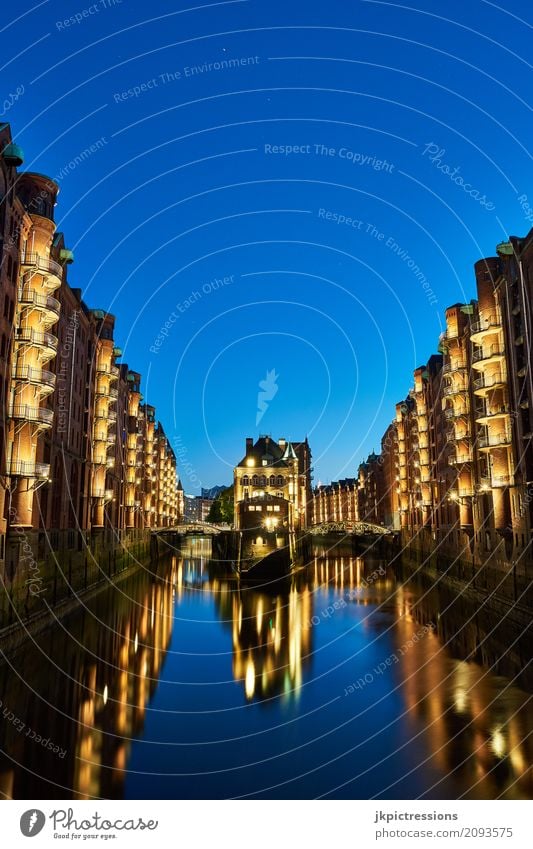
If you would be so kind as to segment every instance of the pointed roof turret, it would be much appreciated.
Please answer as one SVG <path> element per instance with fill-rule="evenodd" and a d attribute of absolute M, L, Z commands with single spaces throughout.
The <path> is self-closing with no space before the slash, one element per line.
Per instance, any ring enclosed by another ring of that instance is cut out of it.
<path fill-rule="evenodd" d="M 297 456 L 291 443 L 287 442 L 284 453 L 282 459 L 285 460 L 297 460 Z"/>

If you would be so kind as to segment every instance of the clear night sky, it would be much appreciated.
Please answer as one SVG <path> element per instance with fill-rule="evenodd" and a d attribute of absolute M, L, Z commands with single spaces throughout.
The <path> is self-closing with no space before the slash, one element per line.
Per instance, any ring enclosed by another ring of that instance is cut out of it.
<path fill-rule="evenodd" d="M 414 2 L 414 6 L 359 0 L 331 0 L 327 3 L 247 0 L 217 3 L 114 0 L 29 3 L 23 0 L 3 13 L 21 16 L 2 28 L 3 91 L 20 95 L 2 116 L 25 151 L 25 168 L 57 176 L 61 187 L 56 218 L 77 258 L 68 279 L 83 290 L 86 303 L 117 315 L 116 336 L 129 365 L 142 373 L 145 399 L 153 404 L 188 468 L 182 475 L 186 492 L 231 480 L 231 468 L 243 453 L 244 437 L 264 433 L 301 440 L 307 433 L 314 454 L 315 482 L 354 474 L 359 461 L 375 447 L 393 415 L 393 405 L 409 390 L 413 370 L 435 351 L 446 305 L 474 297 L 473 263 L 510 234 L 523 235 L 531 228 L 521 195 L 533 206 L 531 153 L 531 3 L 527 0 Z M 268 407 L 256 427 L 259 384 L 274 369 Z M 94 152 L 74 168 L 68 163 L 101 139 Z M 275 146 L 300 146 L 300 151 L 284 155 Z M 166 339 L 155 340 L 173 312 Z M 208 66 L 239 59 L 239 68 Z M 211 280 L 230 280 L 216 289 Z M 457 180 L 462 176 L 473 197 Z"/>

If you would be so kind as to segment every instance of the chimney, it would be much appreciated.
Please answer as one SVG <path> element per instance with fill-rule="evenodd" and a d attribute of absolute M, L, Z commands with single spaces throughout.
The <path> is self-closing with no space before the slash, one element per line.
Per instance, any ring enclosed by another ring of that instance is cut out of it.
<path fill-rule="evenodd" d="M 253 448 L 253 438 L 246 438 L 246 456 L 249 456 Z"/>
<path fill-rule="evenodd" d="M 278 444 L 281 449 L 284 450 L 286 446 L 286 440 L 285 438 L 281 438 L 278 440 Z"/>

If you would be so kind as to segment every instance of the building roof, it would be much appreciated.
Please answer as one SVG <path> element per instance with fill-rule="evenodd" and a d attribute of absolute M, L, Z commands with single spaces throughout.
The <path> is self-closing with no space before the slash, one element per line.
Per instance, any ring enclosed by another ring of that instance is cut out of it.
<path fill-rule="evenodd" d="M 246 466 L 246 460 L 253 456 L 257 466 L 261 465 L 261 460 L 268 460 L 267 466 L 285 466 L 286 464 L 283 460 L 284 451 L 272 437 L 268 436 L 260 436 L 249 453 L 244 455 L 238 466 Z"/>

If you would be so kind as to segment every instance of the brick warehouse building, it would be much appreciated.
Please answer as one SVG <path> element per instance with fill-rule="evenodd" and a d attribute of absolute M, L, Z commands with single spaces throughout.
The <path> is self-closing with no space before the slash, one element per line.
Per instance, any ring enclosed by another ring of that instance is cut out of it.
<path fill-rule="evenodd" d="M 414 384 L 405 400 L 397 403 L 395 419 L 383 437 L 381 459 L 385 473 L 377 502 L 379 522 L 402 530 L 402 543 L 421 562 L 434 563 L 438 569 L 451 565 L 452 573 L 471 579 L 480 588 L 497 590 L 525 604 L 533 576 L 533 389 L 532 366 L 533 230 L 523 238 L 513 237 L 497 246 L 496 255 L 475 263 L 477 298 L 469 303 L 456 303 L 445 310 L 446 328 L 439 340 L 439 353 L 414 371 Z M 360 498 L 375 501 L 375 492 L 363 493 Z"/>
<path fill-rule="evenodd" d="M 175 525 L 183 512 L 182 491 L 178 485 L 175 456 L 161 425 L 156 423 L 154 407 L 144 404 L 140 390 L 141 375 L 119 362 L 122 353 L 114 341 L 115 318 L 103 310 L 91 309 L 83 302 L 80 288 L 72 288 L 68 279 L 73 256 L 53 221 L 58 185 L 43 175 L 17 171 L 23 160 L 22 150 L 12 142 L 9 124 L 0 124 L 0 396 L 2 408 L 0 423 L 0 568 L 10 591 L 16 596 L 18 567 L 21 551 L 32 551 L 32 562 L 41 563 L 52 549 L 74 565 L 89 547 L 93 553 L 102 545 L 129 544 L 145 529 Z M 18 591 L 28 593 L 28 576 Z"/>

